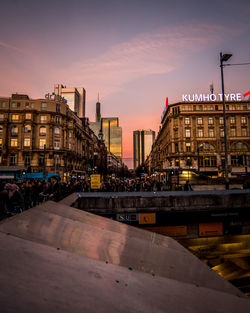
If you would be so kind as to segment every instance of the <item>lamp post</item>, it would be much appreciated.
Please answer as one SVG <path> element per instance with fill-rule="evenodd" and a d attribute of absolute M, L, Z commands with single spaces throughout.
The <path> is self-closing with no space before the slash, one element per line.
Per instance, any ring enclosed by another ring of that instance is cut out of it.
<path fill-rule="evenodd" d="M 224 141 L 225 159 L 225 188 L 228 189 L 229 189 L 228 167 L 228 157 L 227 138 L 226 117 L 225 102 L 224 85 L 224 81 L 223 68 L 224 66 L 223 62 L 225 62 L 229 60 L 232 55 L 233 54 L 222 54 L 222 51 L 220 54 L 220 59 L 221 77 L 222 91 L 223 109 L 224 130 Z"/>

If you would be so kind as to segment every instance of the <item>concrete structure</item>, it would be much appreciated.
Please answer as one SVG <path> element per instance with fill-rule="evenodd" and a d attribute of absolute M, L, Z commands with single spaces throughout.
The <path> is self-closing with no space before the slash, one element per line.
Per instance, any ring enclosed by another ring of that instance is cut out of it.
<path fill-rule="evenodd" d="M 162 125 L 147 162 L 150 171 L 163 171 L 167 173 L 174 169 L 180 170 L 191 169 L 209 176 L 224 176 L 224 170 L 225 157 L 224 146 L 224 126 L 222 102 L 211 102 L 207 101 L 199 102 L 190 101 L 188 102 L 181 102 L 170 105 L 164 112 L 162 118 Z M 242 100 L 240 101 L 226 101 L 226 108 L 227 132 L 228 152 L 229 176 L 245 175 L 250 169 L 250 100 Z M 210 97 L 214 98 L 213 93 Z"/>
<path fill-rule="evenodd" d="M 85 89 L 82 87 L 73 87 L 67 88 L 67 87 L 60 84 L 55 84 L 54 87 L 54 94 L 62 97 L 67 100 L 67 103 L 70 109 L 75 112 L 78 116 L 82 118 L 85 117 L 85 112 L 86 94 Z"/>
<path fill-rule="evenodd" d="M 1 223 L 0 228 L 0 248 L 1 266 L 0 271 L 1 287 L 0 300 L 2 312 L 37 313 L 45 312 L 58 313 L 71 312 L 78 313 L 86 312 L 131 313 L 148 312 L 162 313 L 168 311 L 175 313 L 206 313 L 210 312 L 223 313 L 233 313 L 237 311 L 244 313 L 248 313 L 250 309 L 250 302 L 241 292 L 209 268 L 174 240 L 168 237 L 155 234 L 78 210 L 62 203 L 55 203 L 50 201 Z"/>
<path fill-rule="evenodd" d="M 135 130 L 137 131 L 133 131 L 133 149 L 134 165 L 134 169 L 143 164 L 150 153 L 155 139 L 155 132 L 151 130 Z"/>
<path fill-rule="evenodd" d="M 26 95 L 13 94 L 11 98 L 0 98 L 0 166 L 21 166 L 36 172 L 56 172 L 60 173 L 61 177 L 68 175 L 73 171 L 86 172 L 87 168 L 94 166 L 94 160 L 99 158 L 100 153 L 105 153 L 104 148 L 89 127 L 87 119 L 81 120 L 68 106 L 64 101 L 48 99 L 31 99 Z"/>

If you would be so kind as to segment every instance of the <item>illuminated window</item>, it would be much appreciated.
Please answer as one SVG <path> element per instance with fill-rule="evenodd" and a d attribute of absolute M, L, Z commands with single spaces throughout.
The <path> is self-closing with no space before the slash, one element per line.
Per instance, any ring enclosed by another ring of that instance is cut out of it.
<path fill-rule="evenodd" d="M 186 152 L 191 152 L 191 143 L 186 143 Z"/>
<path fill-rule="evenodd" d="M 45 115 L 41 115 L 40 118 L 40 122 L 43 123 L 47 123 L 47 116 Z"/>
<path fill-rule="evenodd" d="M 12 114 L 12 120 L 13 122 L 18 121 L 19 121 L 19 114 Z"/>
<path fill-rule="evenodd" d="M 223 125 L 224 123 L 224 119 L 225 118 L 221 117 L 219 119 L 219 124 Z"/>
<path fill-rule="evenodd" d="M 247 121 L 245 116 L 242 116 L 241 119 L 241 124 L 246 124 Z"/>
<path fill-rule="evenodd" d="M 204 136 L 204 133 L 202 128 L 199 128 L 198 131 L 198 137 L 200 137 L 200 138 Z"/>
<path fill-rule="evenodd" d="M 41 109 L 42 111 L 46 111 L 47 109 L 47 103 L 46 102 L 42 102 L 41 105 Z"/>
<path fill-rule="evenodd" d="M 60 147 L 60 141 L 56 140 L 54 142 L 54 149 L 57 149 L 57 151 Z"/>
<path fill-rule="evenodd" d="M 46 139 L 40 139 L 39 142 L 39 147 L 40 149 L 44 149 L 44 147 L 46 144 Z"/>
<path fill-rule="evenodd" d="M 236 117 L 232 116 L 230 118 L 230 124 L 235 124 L 235 118 Z"/>
<path fill-rule="evenodd" d="M 46 128 L 47 127 L 44 126 L 40 127 L 39 132 L 39 133 L 41 136 L 45 136 L 46 134 Z"/>
<path fill-rule="evenodd" d="M 209 137 L 214 137 L 214 129 L 213 128 L 209 128 Z"/>
<path fill-rule="evenodd" d="M 54 134 L 59 135 L 60 133 L 60 129 L 57 127 L 55 127 L 54 130 Z"/>
<path fill-rule="evenodd" d="M 26 113 L 25 115 L 25 119 L 31 119 L 32 116 L 31 113 Z"/>
<path fill-rule="evenodd" d="M 220 128 L 220 137 L 224 137 L 224 128 Z"/>
<path fill-rule="evenodd" d="M 4 114 L 0 114 L 0 121 L 3 121 L 4 119 Z"/>
<path fill-rule="evenodd" d="M 2 138 L 0 138 L 0 146 L 2 146 Z"/>
<path fill-rule="evenodd" d="M 208 120 L 208 124 L 211 125 L 215 122 L 214 121 L 213 117 L 209 117 Z"/>
<path fill-rule="evenodd" d="M 12 138 L 11 141 L 11 147 L 17 147 L 18 145 L 18 140 L 16 138 Z"/>
<path fill-rule="evenodd" d="M 201 125 L 202 123 L 203 125 L 203 118 L 202 117 L 198 117 L 197 120 L 197 124 Z"/>
<path fill-rule="evenodd" d="M 30 138 L 24 138 L 24 147 L 30 147 Z"/>
<path fill-rule="evenodd" d="M 191 136 L 191 130 L 189 129 L 185 129 L 185 136 L 186 138 L 190 138 Z"/>
<path fill-rule="evenodd" d="M 31 125 L 25 125 L 24 130 L 25 133 L 30 133 L 31 131 Z"/>
<path fill-rule="evenodd" d="M 191 118 L 187 117 L 185 119 L 185 124 L 190 124 L 190 119 Z"/>
<path fill-rule="evenodd" d="M 237 136 L 236 135 L 236 128 L 231 128 L 230 131 L 230 135 L 233 137 Z"/>
<path fill-rule="evenodd" d="M 12 126 L 11 129 L 11 135 L 13 136 L 18 135 L 18 127 L 16 126 Z"/>
<path fill-rule="evenodd" d="M 247 128 L 246 127 L 242 127 L 241 130 L 241 136 L 247 136 Z"/>

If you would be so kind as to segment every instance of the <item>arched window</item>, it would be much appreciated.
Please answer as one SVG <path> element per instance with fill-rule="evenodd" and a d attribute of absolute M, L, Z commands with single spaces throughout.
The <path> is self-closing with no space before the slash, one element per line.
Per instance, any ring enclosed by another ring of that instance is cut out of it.
<path fill-rule="evenodd" d="M 247 144 L 240 142 L 236 142 L 238 143 L 233 143 L 231 146 L 231 150 L 232 152 L 237 151 L 239 152 L 244 151 L 248 151 L 248 147 Z"/>
<path fill-rule="evenodd" d="M 200 144 L 198 148 L 199 148 L 199 151 L 204 152 L 215 152 L 215 147 L 212 145 L 208 143 L 202 143 L 204 144 Z"/>
<path fill-rule="evenodd" d="M 46 135 L 46 127 L 45 126 L 41 126 L 39 132 L 39 134 L 43 136 Z"/>
<path fill-rule="evenodd" d="M 55 127 L 54 130 L 54 134 L 59 135 L 60 134 L 60 130 L 59 127 Z"/>
<path fill-rule="evenodd" d="M 25 133 L 27 133 L 31 132 L 31 125 L 25 125 L 24 130 Z"/>

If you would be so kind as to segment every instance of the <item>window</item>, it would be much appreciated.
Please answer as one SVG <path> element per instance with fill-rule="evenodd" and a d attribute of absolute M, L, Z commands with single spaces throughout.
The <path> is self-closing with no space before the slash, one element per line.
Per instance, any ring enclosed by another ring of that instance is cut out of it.
<path fill-rule="evenodd" d="M 40 118 L 40 122 L 43 123 L 47 123 L 47 116 L 45 115 L 41 115 Z"/>
<path fill-rule="evenodd" d="M 174 132 L 174 138 L 177 139 L 178 137 L 178 129 L 175 129 Z"/>
<path fill-rule="evenodd" d="M 46 102 L 42 102 L 41 105 L 41 109 L 42 111 L 46 111 L 47 109 L 47 103 Z"/>
<path fill-rule="evenodd" d="M 233 137 L 237 136 L 236 135 L 236 128 L 231 128 L 230 131 L 230 135 Z"/>
<path fill-rule="evenodd" d="M 214 121 L 213 117 L 209 117 L 208 120 L 208 124 L 211 125 L 215 122 Z"/>
<path fill-rule="evenodd" d="M 2 146 L 2 138 L 0 138 L 0 146 Z"/>
<path fill-rule="evenodd" d="M 191 136 L 191 130 L 189 129 L 185 129 L 185 136 L 186 138 L 190 138 Z"/>
<path fill-rule="evenodd" d="M 40 136 L 45 136 L 46 134 L 46 128 L 47 127 L 43 126 L 41 128 L 40 126 L 39 133 Z"/>
<path fill-rule="evenodd" d="M 241 119 L 241 124 L 246 124 L 247 121 L 245 116 L 242 116 Z"/>
<path fill-rule="evenodd" d="M 25 108 L 29 108 L 29 102 L 26 102 L 25 104 Z"/>
<path fill-rule="evenodd" d="M 30 103 L 30 107 L 33 108 L 34 108 L 34 103 L 32 103 L 34 102 Z"/>
<path fill-rule="evenodd" d="M 241 136 L 247 136 L 247 128 L 246 127 L 242 127 L 241 130 Z"/>
<path fill-rule="evenodd" d="M 24 130 L 25 133 L 30 133 L 31 131 L 31 125 L 25 125 Z"/>
<path fill-rule="evenodd" d="M 174 120 L 174 126 L 178 126 L 178 119 L 176 117 Z"/>
<path fill-rule="evenodd" d="M 214 129 L 213 128 L 209 128 L 209 137 L 214 137 Z"/>
<path fill-rule="evenodd" d="M 60 129 L 57 127 L 55 127 L 54 130 L 54 134 L 59 135 L 60 133 Z"/>
<path fill-rule="evenodd" d="M 20 108 L 21 104 L 19 101 L 17 104 L 17 108 Z"/>
<path fill-rule="evenodd" d="M 24 157 L 25 168 L 26 167 L 27 167 L 31 165 L 31 156 L 26 154 Z"/>
<path fill-rule="evenodd" d="M 60 104 L 57 103 L 56 106 L 56 112 L 59 113 L 60 113 Z"/>
<path fill-rule="evenodd" d="M 18 127 L 16 126 L 12 126 L 11 129 L 11 135 L 14 136 L 18 135 Z"/>
<path fill-rule="evenodd" d="M 223 125 L 224 123 L 224 119 L 225 118 L 221 117 L 219 119 L 219 124 Z"/>
<path fill-rule="evenodd" d="M 55 119 L 56 124 L 60 124 L 60 117 L 58 116 L 56 116 L 56 121 Z"/>
<path fill-rule="evenodd" d="M 40 149 L 44 149 L 44 147 L 46 144 L 46 139 L 40 139 L 39 142 L 39 147 Z"/>
<path fill-rule="evenodd" d="M 17 163 L 17 155 L 15 154 L 11 154 L 10 157 L 10 163 L 11 167 L 12 165 L 16 165 Z"/>
<path fill-rule="evenodd" d="M 207 105 L 207 110 L 213 110 L 213 105 Z"/>
<path fill-rule="evenodd" d="M 60 141 L 56 140 L 54 142 L 54 149 L 57 149 L 57 151 L 60 147 Z"/>
<path fill-rule="evenodd" d="M 235 118 L 236 117 L 232 116 L 230 118 L 230 124 L 235 124 Z"/>
<path fill-rule="evenodd" d="M 247 152 L 248 150 L 248 146 L 245 144 L 241 142 L 237 142 L 237 143 L 232 144 L 231 149 L 231 151 L 235 151 L 242 152 L 242 151 Z"/>
<path fill-rule="evenodd" d="M 199 105 L 199 110 L 202 111 L 203 107 L 202 105 Z"/>
<path fill-rule="evenodd" d="M 17 147 L 18 145 L 18 140 L 16 138 L 12 138 L 11 141 L 11 147 Z"/>
<path fill-rule="evenodd" d="M 6 106 L 6 102 L 2 102 L 2 108 L 5 108 Z"/>
<path fill-rule="evenodd" d="M 224 128 L 220 128 L 220 137 L 224 137 Z"/>
<path fill-rule="evenodd" d="M 186 152 L 191 152 L 191 143 L 186 143 Z"/>
<path fill-rule="evenodd" d="M 16 103 L 14 102 L 11 103 L 11 108 L 15 108 L 16 107 Z"/>
<path fill-rule="evenodd" d="M 0 121 L 3 121 L 4 119 L 4 114 L 0 114 Z"/>
<path fill-rule="evenodd" d="M 26 113 L 25 115 L 25 119 L 31 119 L 32 116 L 31 113 Z"/>
<path fill-rule="evenodd" d="M 30 138 L 24 138 L 24 147 L 30 147 Z"/>
<path fill-rule="evenodd" d="M 14 122 L 19 121 L 19 114 L 12 114 L 12 121 Z"/>
<path fill-rule="evenodd" d="M 197 119 L 197 124 L 201 125 L 203 123 L 203 119 L 204 118 L 200 117 L 198 118 Z"/>
<path fill-rule="evenodd" d="M 198 137 L 200 138 L 204 136 L 204 133 L 202 128 L 199 128 L 198 131 Z"/>
<path fill-rule="evenodd" d="M 196 105 L 193 105 L 193 111 L 196 111 Z"/>
<path fill-rule="evenodd" d="M 185 124 L 189 124 L 188 125 L 190 124 L 190 119 L 191 118 L 187 117 L 185 119 Z"/>
<path fill-rule="evenodd" d="M 39 156 L 39 166 L 44 166 L 45 164 L 45 159 L 43 154 L 42 154 L 40 155 Z"/>
<path fill-rule="evenodd" d="M 3 132 L 3 127 L 4 126 L 0 125 L 0 134 L 4 133 Z"/>

